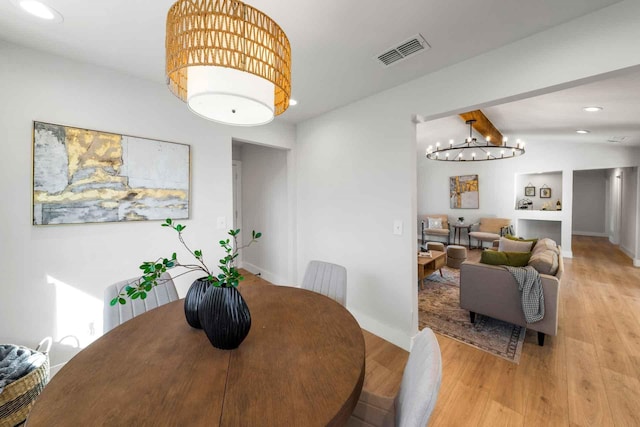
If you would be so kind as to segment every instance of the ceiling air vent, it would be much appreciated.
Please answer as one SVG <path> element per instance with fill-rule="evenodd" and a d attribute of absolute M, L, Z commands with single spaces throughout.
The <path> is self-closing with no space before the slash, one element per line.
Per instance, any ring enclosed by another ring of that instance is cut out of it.
<path fill-rule="evenodd" d="M 626 141 L 628 137 L 626 136 L 614 136 L 607 140 L 609 142 L 615 142 L 619 143 L 624 142 Z"/>
<path fill-rule="evenodd" d="M 426 41 L 422 35 L 418 34 L 417 35 L 408 40 L 407 40 L 396 46 L 377 56 L 377 58 L 384 66 L 388 66 L 392 64 L 405 59 L 409 56 L 422 51 L 429 49 L 430 45 Z"/>

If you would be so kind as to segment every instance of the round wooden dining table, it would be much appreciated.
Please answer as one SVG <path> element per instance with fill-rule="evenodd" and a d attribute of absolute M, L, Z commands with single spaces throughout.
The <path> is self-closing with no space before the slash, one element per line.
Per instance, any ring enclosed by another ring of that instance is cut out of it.
<path fill-rule="evenodd" d="M 343 425 L 347 421 L 359 398 L 365 374 L 365 346 L 362 331 L 353 316 L 338 303 L 322 295 L 298 288 L 254 284 L 239 287 L 251 311 L 252 325 L 247 337 L 236 350 L 221 350 L 213 347 L 202 330 L 190 328 L 185 319 L 182 299 L 152 310 L 120 325 L 97 340 L 70 360 L 51 380 L 36 402 L 27 420 L 27 427 L 54 426 L 306 426 Z"/>

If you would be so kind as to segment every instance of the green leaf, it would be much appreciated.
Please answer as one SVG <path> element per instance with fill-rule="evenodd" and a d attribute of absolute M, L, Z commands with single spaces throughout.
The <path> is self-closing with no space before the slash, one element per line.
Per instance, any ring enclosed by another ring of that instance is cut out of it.
<path fill-rule="evenodd" d="M 166 222 L 166 224 L 170 225 L 172 224 L 172 220 L 171 218 L 167 218 L 165 222 Z"/>
<path fill-rule="evenodd" d="M 129 296 L 132 300 L 134 299 L 138 299 L 136 298 L 140 297 L 140 292 L 136 292 Z"/>
<path fill-rule="evenodd" d="M 201 257 L 202 255 L 202 251 L 200 250 L 195 250 L 194 253 L 196 257 Z"/>
<path fill-rule="evenodd" d="M 255 239 L 257 239 L 261 237 L 263 235 L 261 234 L 263 233 L 259 232 L 255 234 Z"/>
<path fill-rule="evenodd" d="M 114 306 L 118 301 L 119 300 L 118 297 L 113 298 L 110 302 L 110 306 Z"/>
<path fill-rule="evenodd" d="M 174 252 L 172 255 L 172 260 L 176 260 L 177 258 L 177 254 Z"/>
<path fill-rule="evenodd" d="M 124 298 L 120 298 L 119 297 L 118 302 L 122 305 L 126 304 L 126 300 Z"/>
<path fill-rule="evenodd" d="M 147 293 L 143 291 L 140 294 L 140 298 L 143 300 L 147 298 Z"/>

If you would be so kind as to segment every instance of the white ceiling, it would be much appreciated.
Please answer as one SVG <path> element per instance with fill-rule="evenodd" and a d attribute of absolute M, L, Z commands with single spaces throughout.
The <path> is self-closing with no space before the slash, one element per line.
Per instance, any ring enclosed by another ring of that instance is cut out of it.
<path fill-rule="evenodd" d="M 250 4 L 271 16 L 287 32 L 292 48 L 292 71 L 293 97 L 300 102 L 277 119 L 295 123 L 333 109 L 506 44 L 617 2 L 618 0 L 464 0 L 453 1 L 431 0 L 331 0 L 315 1 L 283 0 L 247 0 Z M 19 44 L 75 59 L 116 69 L 157 82 L 164 82 L 164 40 L 166 12 L 174 0 L 43 0 L 64 15 L 63 24 L 50 24 L 28 17 L 15 7 L 10 0 L 0 0 L 0 38 Z M 431 49 L 386 68 L 374 60 L 377 55 L 402 42 L 420 32 L 431 45 Z"/>
<path fill-rule="evenodd" d="M 627 74 L 564 90 L 482 109 L 489 120 L 506 136 L 513 142 L 516 138 L 521 139 L 528 144 L 534 144 L 538 142 L 620 144 L 640 146 L 640 71 Z M 418 153 L 423 154 L 428 146 L 440 141 L 444 143 L 452 139 L 459 143 L 468 136 L 469 127 L 456 115 L 419 124 L 417 128 Z M 597 112 L 583 112 L 585 106 L 601 106 L 604 110 Z M 624 142 L 608 142 L 609 138 L 627 136 Z M 577 129 L 591 130 L 590 134 L 576 134 Z"/>

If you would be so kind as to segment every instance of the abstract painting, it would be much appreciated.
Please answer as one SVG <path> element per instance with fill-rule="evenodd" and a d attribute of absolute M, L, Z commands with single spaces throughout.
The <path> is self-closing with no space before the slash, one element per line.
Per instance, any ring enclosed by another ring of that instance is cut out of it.
<path fill-rule="evenodd" d="M 188 145 L 40 122 L 34 122 L 33 141 L 33 225 L 112 222 L 175 219 L 185 219 L 189 217 L 190 149 Z"/>
<path fill-rule="evenodd" d="M 464 175 L 462 176 L 458 176 L 450 177 L 450 207 L 453 209 L 479 209 L 479 198 L 478 175 Z"/>

